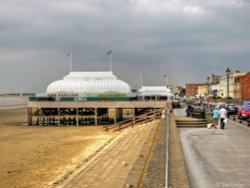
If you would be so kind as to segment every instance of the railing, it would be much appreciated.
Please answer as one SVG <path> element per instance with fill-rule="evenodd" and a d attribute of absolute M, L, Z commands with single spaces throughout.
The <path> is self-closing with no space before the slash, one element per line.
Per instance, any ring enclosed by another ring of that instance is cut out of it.
<path fill-rule="evenodd" d="M 112 125 L 107 125 L 103 128 L 107 131 L 112 129 L 119 130 L 126 128 L 130 126 L 133 126 L 137 124 L 141 124 L 144 123 L 149 122 L 155 119 L 159 119 L 160 118 L 162 113 L 162 109 L 158 110 L 156 110 L 148 112 L 144 114 L 127 119 Z"/>
<path fill-rule="evenodd" d="M 169 167 L 170 159 L 169 161 L 170 151 L 170 146 L 169 148 L 170 142 L 170 110 L 168 109 L 166 113 L 166 125 L 167 123 L 166 127 L 167 125 L 166 141 L 166 165 L 165 174 L 166 172 L 165 177 L 165 188 L 168 188 L 169 186 Z"/>

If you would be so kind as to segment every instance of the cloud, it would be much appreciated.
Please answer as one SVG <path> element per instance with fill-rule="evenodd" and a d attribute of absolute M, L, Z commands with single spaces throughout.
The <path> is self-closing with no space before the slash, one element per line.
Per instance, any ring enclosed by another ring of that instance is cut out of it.
<path fill-rule="evenodd" d="M 207 10 L 206 12 L 202 7 L 196 6 L 185 6 L 187 7 L 183 7 L 185 8 L 183 9 L 186 14 L 191 15 L 202 15 L 207 14 Z"/>
<path fill-rule="evenodd" d="M 155 0 L 131 0 L 132 5 L 135 6 L 135 10 L 140 13 L 158 14 L 174 13 L 182 11 L 181 10 L 179 6 L 179 2 L 177 1 L 173 1 Z"/>
<path fill-rule="evenodd" d="M 242 7 L 244 5 L 245 1 L 243 0 L 210 0 L 209 3 L 209 4 L 217 6 L 227 6 Z"/>
<path fill-rule="evenodd" d="M 164 84 L 163 75 L 169 74 L 170 84 L 183 85 L 187 82 L 203 80 L 202 75 L 206 78 L 210 73 L 224 72 L 225 67 L 230 66 L 238 70 L 249 70 L 249 64 L 250 24 L 249 15 L 250 7 L 248 1 L 243 1 L 230 0 L 226 1 L 168 0 L 112 0 L 108 1 L 78 0 L 69 1 L 65 0 L 54 0 L 48 1 L 34 0 L 11 0 L 2 2 L 0 9 L 0 93 L 4 91 L 29 91 L 42 92 L 50 82 L 61 78 L 69 72 L 68 60 L 65 55 L 69 50 L 73 51 L 73 70 L 80 71 L 104 71 L 109 70 L 108 58 L 105 53 L 112 48 L 113 52 L 113 66 L 116 75 L 133 86 L 137 73 L 144 73 L 144 85 L 157 85 Z"/>

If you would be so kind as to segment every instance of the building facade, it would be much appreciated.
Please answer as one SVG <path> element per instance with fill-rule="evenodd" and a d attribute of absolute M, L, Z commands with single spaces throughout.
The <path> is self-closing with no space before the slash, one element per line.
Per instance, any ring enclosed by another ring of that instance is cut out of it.
<path fill-rule="evenodd" d="M 244 100 L 250 100 L 250 72 L 248 72 L 243 75 L 244 76 L 239 76 L 235 78 L 235 86 L 234 93 L 237 99 Z"/>
<path fill-rule="evenodd" d="M 171 90 L 173 94 L 183 97 L 185 94 L 185 88 L 184 88 L 180 86 L 171 86 Z"/>
<path fill-rule="evenodd" d="M 212 74 L 211 77 L 211 82 L 209 84 L 209 94 L 214 97 L 217 97 L 220 90 L 220 86 L 219 83 L 221 76 L 219 75 Z"/>
<path fill-rule="evenodd" d="M 229 98 L 241 100 L 250 100 L 250 72 L 244 72 L 234 71 L 236 72 L 231 72 L 229 76 L 225 75 L 222 76 L 218 75 L 212 74 L 210 83 L 202 84 L 198 83 L 186 84 L 186 96 L 189 97 L 197 95 L 205 95 L 209 94 L 209 96 L 225 98 L 229 97 Z"/>
<path fill-rule="evenodd" d="M 186 97 L 189 97 L 194 96 L 198 94 L 198 88 L 199 86 L 203 86 L 205 84 L 197 83 L 188 83 L 190 84 L 186 84 Z"/>
<path fill-rule="evenodd" d="M 214 97 L 217 97 L 220 90 L 220 84 L 218 83 L 216 84 L 210 84 L 210 92 L 211 90 L 210 94 Z"/>
<path fill-rule="evenodd" d="M 205 84 L 198 86 L 197 90 L 197 94 L 200 95 L 207 95 L 208 93 L 208 84 Z"/>
<path fill-rule="evenodd" d="M 237 71 L 238 72 L 231 73 L 228 78 L 229 80 L 229 86 L 227 84 L 227 76 L 225 75 L 220 78 L 220 80 L 219 85 L 220 83 L 220 89 L 219 96 L 223 98 L 227 98 L 227 94 L 229 98 L 237 99 L 241 99 L 240 92 L 240 84 L 238 81 L 236 84 L 236 80 L 240 80 L 238 79 L 246 75 L 246 72 L 242 73 Z M 229 91 L 227 91 L 227 87 L 228 87 Z"/>

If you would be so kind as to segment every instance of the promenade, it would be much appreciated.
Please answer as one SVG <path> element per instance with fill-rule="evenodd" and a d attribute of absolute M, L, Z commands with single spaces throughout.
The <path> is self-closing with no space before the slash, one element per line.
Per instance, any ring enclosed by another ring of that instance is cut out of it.
<path fill-rule="evenodd" d="M 105 188 L 107 187 L 111 188 L 124 187 L 133 187 L 137 186 L 144 168 L 146 157 L 150 149 L 152 143 L 153 137 L 156 131 L 159 121 L 155 121 L 146 124 L 138 125 L 133 128 L 128 128 L 119 136 L 115 139 L 105 148 L 97 155 L 83 165 L 70 176 L 65 179 L 63 178 L 61 184 L 60 181 L 56 183 L 52 187 L 62 188 L 63 187 L 83 187 L 94 188 L 101 187 Z"/>
<path fill-rule="evenodd" d="M 195 188 L 201 188 L 199 187 L 208 188 L 224 187 L 237 188 L 245 188 L 250 187 L 250 180 L 249 176 L 250 172 L 250 134 L 249 129 L 235 124 L 233 121 L 229 121 L 224 130 L 218 129 L 194 128 L 183 128 L 179 129 L 180 137 L 183 149 L 184 156 L 187 168 L 188 176 L 190 183 L 190 187 Z M 184 111 L 178 110 L 174 112 L 177 115 L 183 115 Z"/>

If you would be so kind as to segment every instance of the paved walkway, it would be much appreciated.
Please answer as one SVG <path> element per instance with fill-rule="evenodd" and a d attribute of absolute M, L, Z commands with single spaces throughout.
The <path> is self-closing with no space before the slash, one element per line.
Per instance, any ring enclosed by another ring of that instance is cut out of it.
<path fill-rule="evenodd" d="M 179 132 L 181 140 L 188 173 L 191 188 L 214 188 L 218 187 L 241 188 L 246 188 L 250 187 L 250 130 L 236 125 L 231 121 L 229 121 L 224 130 L 218 129 L 194 128 L 188 128 L 179 129 Z M 179 115 L 183 115 L 183 111 L 179 110 L 174 112 Z"/>
<path fill-rule="evenodd" d="M 125 187 L 131 184 L 135 186 L 137 182 L 138 182 L 144 166 L 144 161 L 152 141 L 153 135 L 157 126 L 159 121 L 149 123 L 145 124 L 136 126 L 133 128 L 129 128 L 126 130 L 112 143 L 97 157 L 93 159 L 90 163 L 85 165 L 77 171 L 62 184 L 55 187 L 72 187 L 101 188 L 110 188 Z M 141 158 L 142 160 L 139 165 L 136 163 L 138 158 Z M 147 149 L 142 149 L 146 147 Z"/>

